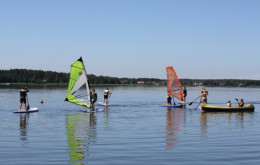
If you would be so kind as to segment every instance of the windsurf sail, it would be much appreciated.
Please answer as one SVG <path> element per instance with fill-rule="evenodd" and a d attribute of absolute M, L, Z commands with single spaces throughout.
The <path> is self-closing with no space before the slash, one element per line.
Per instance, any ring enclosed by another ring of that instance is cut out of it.
<path fill-rule="evenodd" d="M 78 60 L 71 65 L 70 78 L 69 82 L 68 89 L 65 101 L 66 101 L 79 105 L 83 106 L 90 107 L 90 97 L 89 86 L 88 82 L 87 75 L 82 58 L 81 56 Z M 84 90 L 83 94 L 80 94 L 78 93 L 83 91 L 79 89 L 85 85 L 86 87 L 86 91 Z"/>
<path fill-rule="evenodd" d="M 172 96 L 180 100 L 183 100 L 183 95 L 181 85 L 176 73 L 173 68 L 174 67 L 170 66 L 166 68 L 167 78 L 167 92 Z"/>

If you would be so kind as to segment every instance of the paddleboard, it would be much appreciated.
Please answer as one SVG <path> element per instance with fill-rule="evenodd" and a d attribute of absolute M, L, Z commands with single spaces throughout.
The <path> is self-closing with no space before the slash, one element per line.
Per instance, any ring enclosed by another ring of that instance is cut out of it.
<path fill-rule="evenodd" d="M 97 112 L 101 112 L 105 110 L 102 108 L 97 108 L 96 110 Z"/>
<path fill-rule="evenodd" d="M 82 112 L 86 112 L 90 113 L 97 112 L 103 112 L 105 110 L 102 108 L 98 108 L 95 110 L 82 110 Z"/>
<path fill-rule="evenodd" d="M 28 111 L 24 110 L 18 111 L 20 110 L 14 111 L 12 112 L 15 113 L 27 113 L 38 112 L 38 108 L 30 108 Z"/>
<path fill-rule="evenodd" d="M 176 108 L 180 108 L 184 106 L 182 105 L 159 105 L 162 107 L 167 107 Z"/>
<path fill-rule="evenodd" d="M 186 102 L 180 102 L 177 104 L 186 104 Z"/>
<path fill-rule="evenodd" d="M 98 105 L 101 106 L 109 106 L 109 103 L 108 105 L 104 104 L 102 103 L 104 102 L 99 102 Z"/>
<path fill-rule="evenodd" d="M 260 101 L 255 101 L 253 102 L 251 103 L 253 104 L 260 104 Z"/>

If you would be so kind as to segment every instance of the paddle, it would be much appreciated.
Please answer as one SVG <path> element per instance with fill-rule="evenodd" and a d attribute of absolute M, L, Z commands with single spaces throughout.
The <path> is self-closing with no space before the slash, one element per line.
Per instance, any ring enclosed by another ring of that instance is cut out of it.
<path fill-rule="evenodd" d="M 196 110 L 201 103 L 201 100 L 195 109 Z"/>
<path fill-rule="evenodd" d="M 30 108 L 29 103 L 28 96 L 26 96 L 28 105 L 27 106 L 27 110 L 31 109 Z"/>
<path fill-rule="evenodd" d="M 195 101 L 199 98 L 202 96 L 200 96 L 196 98 L 196 99 L 189 103 L 189 105 L 192 105 L 194 101 Z"/>
<path fill-rule="evenodd" d="M 111 93 L 110 91 L 109 98 L 110 98 L 112 94 L 113 89 L 112 87 Z"/>
<path fill-rule="evenodd" d="M 234 99 L 238 102 L 239 105 L 239 102 L 237 98 Z"/>

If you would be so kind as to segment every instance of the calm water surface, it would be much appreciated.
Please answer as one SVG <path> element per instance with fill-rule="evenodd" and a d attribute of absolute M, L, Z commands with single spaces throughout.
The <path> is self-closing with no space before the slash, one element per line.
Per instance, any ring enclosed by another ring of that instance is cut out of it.
<path fill-rule="evenodd" d="M 109 164 L 113 165 L 140 164 L 191 164 L 217 164 L 260 164 L 260 104 L 255 104 L 255 112 L 251 113 L 202 113 L 199 109 L 195 110 L 198 102 L 193 103 L 190 107 L 187 103 L 186 109 L 169 109 L 158 106 L 166 102 L 166 88 L 162 87 L 114 87 L 110 102 L 111 106 L 103 112 L 89 113 L 81 111 L 86 109 L 64 101 L 67 89 L 31 89 L 29 95 L 29 102 L 31 107 L 39 107 L 40 112 L 28 114 L 13 114 L 12 110 L 17 110 L 19 105 L 19 89 L 0 89 L 0 108 L 1 112 L 0 123 L 0 164 L 71 164 Z M 209 92 L 208 103 L 224 106 L 228 98 L 236 105 L 235 98 L 244 98 L 245 102 L 260 100 L 260 89 L 256 88 L 206 88 Z M 187 100 L 192 101 L 199 95 L 201 88 L 188 88 Z M 102 101 L 103 88 L 96 88 L 98 95 L 98 101 Z M 44 100 L 44 104 L 40 104 L 40 100 Z"/>

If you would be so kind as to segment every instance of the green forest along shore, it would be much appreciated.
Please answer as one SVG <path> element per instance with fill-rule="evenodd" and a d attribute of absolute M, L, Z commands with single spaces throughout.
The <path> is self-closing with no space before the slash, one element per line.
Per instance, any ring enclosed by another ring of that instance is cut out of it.
<path fill-rule="evenodd" d="M 18 86 L 25 85 L 39 87 L 43 86 L 50 87 L 67 87 L 69 80 L 69 73 L 56 72 L 52 71 L 33 70 L 23 69 L 12 69 L 8 70 L 0 70 L 0 82 L 1 86 Z M 89 84 L 95 86 L 103 86 L 101 85 L 110 86 L 115 86 L 126 85 L 124 86 L 133 85 L 166 86 L 166 79 L 146 78 L 121 78 L 105 76 L 98 76 L 91 74 L 88 75 Z M 180 79 L 182 86 L 204 86 L 225 87 L 260 87 L 260 80 L 232 79 Z"/>

